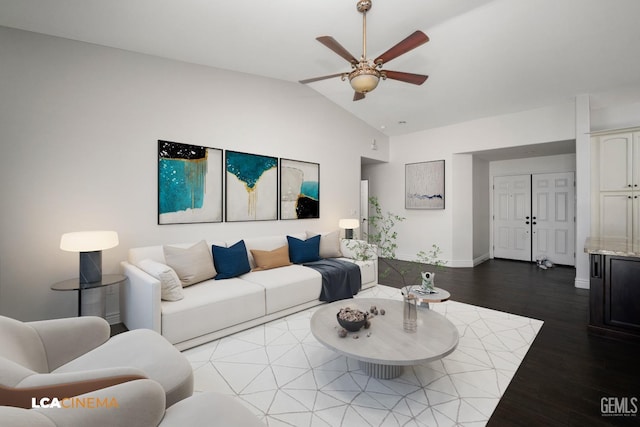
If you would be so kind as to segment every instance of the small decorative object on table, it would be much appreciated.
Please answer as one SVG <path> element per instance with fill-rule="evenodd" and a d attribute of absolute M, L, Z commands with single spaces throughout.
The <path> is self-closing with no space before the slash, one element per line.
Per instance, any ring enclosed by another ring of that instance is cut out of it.
<path fill-rule="evenodd" d="M 417 328 L 417 298 L 411 293 L 413 286 L 404 286 L 401 291 L 403 298 L 403 327 L 406 332 L 416 332 Z"/>
<path fill-rule="evenodd" d="M 362 311 L 357 309 L 353 309 L 350 307 L 346 307 L 340 309 L 336 316 L 339 324 L 345 329 L 350 332 L 356 332 L 360 330 L 367 323 L 368 313 Z"/>
<path fill-rule="evenodd" d="M 426 293 L 436 293 L 435 288 L 435 273 L 431 272 L 421 272 L 422 282 L 421 286 L 421 290 Z"/>

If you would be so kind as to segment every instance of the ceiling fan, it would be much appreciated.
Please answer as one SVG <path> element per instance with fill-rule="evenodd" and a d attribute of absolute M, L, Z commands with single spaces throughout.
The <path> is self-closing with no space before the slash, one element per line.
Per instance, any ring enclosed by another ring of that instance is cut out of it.
<path fill-rule="evenodd" d="M 381 69 L 384 64 L 413 49 L 429 41 L 428 36 L 421 31 L 416 31 L 372 61 L 366 57 L 366 14 L 372 7 L 372 0 L 358 0 L 357 9 L 363 16 L 363 52 L 359 61 L 331 36 L 322 36 L 315 39 L 349 62 L 352 68 L 350 72 L 340 73 L 302 80 L 299 82 L 305 84 L 340 76 L 343 81 L 348 78 L 351 85 L 355 91 L 353 101 L 357 101 L 365 98 L 365 94 L 375 89 L 381 79 L 391 79 L 413 84 L 421 85 L 429 76 Z"/>

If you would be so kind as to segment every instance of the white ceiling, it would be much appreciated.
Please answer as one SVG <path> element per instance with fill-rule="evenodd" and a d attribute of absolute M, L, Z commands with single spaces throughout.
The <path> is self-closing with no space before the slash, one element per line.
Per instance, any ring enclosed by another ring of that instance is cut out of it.
<path fill-rule="evenodd" d="M 567 102 L 580 93 L 605 93 L 626 88 L 640 88 L 640 0 L 373 0 L 373 8 L 367 16 L 369 57 L 375 57 L 417 29 L 429 34 L 430 42 L 390 62 L 385 69 L 430 75 L 428 81 L 420 87 L 387 79 L 363 101 L 352 102 L 353 93 L 348 83 L 336 78 L 308 85 L 362 120 L 392 136 L 473 119 Z M 331 35 L 357 57 L 361 54 L 361 15 L 355 10 L 356 0 L 267 0 L 263 1 L 201 0 L 0 0 L 0 25 L 17 28 L 200 64 L 295 82 L 302 79 L 348 71 L 348 63 L 315 40 L 316 36 Z"/>

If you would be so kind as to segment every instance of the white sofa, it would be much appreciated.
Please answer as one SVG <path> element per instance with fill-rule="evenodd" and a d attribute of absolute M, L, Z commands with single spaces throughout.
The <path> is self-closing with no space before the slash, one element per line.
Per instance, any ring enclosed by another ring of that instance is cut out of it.
<path fill-rule="evenodd" d="M 186 349 L 322 303 L 319 299 L 322 286 L 322 279 L 320 273 L 311 268 L 295 264 L 262 271 L 253 271 L 234 278 L 219 280 L 211 279 L 183 288 L 184 298 L 178 301 L 161 300 L 160 281 L 139 268 L 140 261 L 149 259 L 166 264 L 162 245 L 129 249 L 129 260 L 121 263 L 128 280 L 122 286 L 120 292 L 121 319 L 128 329 L 148 328 L 160 333 L 180 350 Z M 360 267 L 363 289 L 374 286 L 377 282 L 377 259 L 375 247 L 369 244 L 367 252 L 369 260 L 357 262 L 351 241 L 342 239 L 339 244 L 343 255 L 340 259 L 354 262 Z M 268 251 L 287 245 L 287 235 L 244 239 L 251 268 L 256 266 L 250 251 L 254 249 Z M 225 242 L 208 242 L 210 252 L 212 244 L 228 248 L 239 240 Z M 303 241 L 307 236 L 304 232 L 290 235 Z M 169 245 L 188 248 L 192 243 Z"/>

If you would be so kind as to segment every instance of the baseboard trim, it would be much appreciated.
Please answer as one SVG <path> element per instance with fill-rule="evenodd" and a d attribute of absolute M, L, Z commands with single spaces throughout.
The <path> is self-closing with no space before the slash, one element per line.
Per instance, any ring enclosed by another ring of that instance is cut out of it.
<path fill-rule="evenodd" d="M 590 289 L 590 283 L 589 279 L 585 279 L 579 278 L 576 277 L 574 284 L 574 285 L 576 288 L 585 289 Z"/>
<path fill-rule="evenodd" d="M 482 255 L 473 259 L 473 265 L 474 267 L 480 264 L 489 260 L 490 258 L 490 253 L 488 252 Z"/>
<path fill-rule="evenodd" d="M 474 267 L 474 261 L 472 260 L 452 260 L 446 264 L 444 265 L 448 267 L 459 268 L 465 268 Z"/>
<path fill-rule="evenodd" d="M 114 312 L 116 313 L 110 313 L 106 315 L 106 319 L 110 325 L 113 325 L 121 323 L 120 314 L 119 312 Z"/>
<path fill-rule="evenodd" d="M 445 262 L 444 267 L 460 268 L 468 268 L 473 267 L 489 259 L 490 259 L 490 254 L 486 253 L 477 258 L 473 259 L 463 260 L 444 260 Z M 395 257 L 399 260 L 407 261 L 416 262 L 415 256 L 411 256 L 406 254 L 397 253 Z"/>

